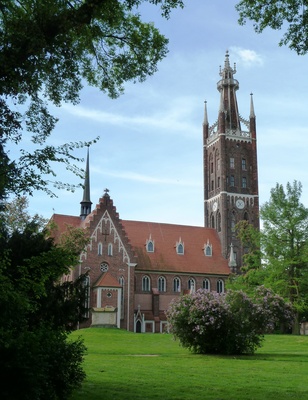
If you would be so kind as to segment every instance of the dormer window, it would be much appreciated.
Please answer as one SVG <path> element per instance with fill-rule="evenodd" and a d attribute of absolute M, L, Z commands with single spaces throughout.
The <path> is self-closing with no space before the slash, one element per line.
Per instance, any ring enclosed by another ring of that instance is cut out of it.
<path fill-rule="evenodd" d="M 208 240 L 207 242 L 204 246 L 204 252 L 205 256 L 212 256 L 212 246 L 209 242 Z"/>
<path fill-rule="evenodd" d="M 181 237 L 179 240 L 179 242 L 176 242 L 176 250 L 177 254 L 183 255 L 184 253 L 184 242 L 181 241 Z"/>
<path fill-rule="evenodd" d="M 146 251 L 149 252 L 154 252 L 154 241 L 152 239 L 150 234 L 149 240 L 148 238 L 146 241 Z"/>

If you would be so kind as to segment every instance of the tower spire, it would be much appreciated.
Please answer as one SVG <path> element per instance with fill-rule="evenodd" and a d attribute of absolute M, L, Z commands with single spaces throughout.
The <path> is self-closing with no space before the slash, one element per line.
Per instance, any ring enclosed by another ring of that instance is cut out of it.
<path fill-rule="evenodd" d="M 231 131 L 235 132 L 241 130 L 240 124 L 240 120 L 237 101 L 236 92 L 239 88 L 239 83 L 234 77 L 236 70 L 236 65 L 234 62 L 234 68 L 230 67 L 229 56 L 228 50 L 226 52 L 224 64 L 224 68 L 222 70 L 220 66 L 220 73 L 221 78 L 217 84 L 217 90 L 221 93 L 219 114 L 224 113 L 225 115 L 225 124 L 224 130 L 227 132 L 222 132 L 223 126 L 220 126 L 219 129 L 220 133 L 228 133 Z"/>
<path fill-rule="evenodd" d="M 84 185 L 83 198 L 81 202 L 80 201 L 81 206 L 80 217 L 81 219 L 85 219 L 87 215 L 91 213 L 91 207 L 92 203 L 90 199 L 90 185 L 89 164 L 89 148 L 88 146 L 87 153 L 86 167 Z"/>

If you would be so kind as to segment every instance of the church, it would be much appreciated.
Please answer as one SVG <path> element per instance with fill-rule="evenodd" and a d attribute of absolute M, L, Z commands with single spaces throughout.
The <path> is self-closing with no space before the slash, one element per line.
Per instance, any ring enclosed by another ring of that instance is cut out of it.
<path fill-rule="evenodd" d="M 139 333 L 144 332 L 164 332 L 167 327 L 165 311 L 172 300 L 184 293 L 188 293 L 202 288 L 211 291 L 224 292 L 226 280 L 231 273 L 240 273 L 243 249 L 236 235 L 235 224 L 241 220 L 246 220 L 259 229 L 259 215 L 256 126 L 252 94 L 250 101 L 250 114 L 248 119 L 243 119 L 239 113 L 236 94 L 240 83 L 234 78 L 236 67 L 231 68 L 228 51 L 225 57 L 224 66 L 219 68 L 220 79 L 217 84 L 217 88 L 220 93 L 220 102 L 217 121 L 209 126 L 206 103 L 204 109 L 203 132 L 204 188 L 204 227 L 137 221 L 123 220 L 122 221 L 107 188 L 93 211 L 90 196 L 90 181 L 89 152 L 87 156 L 86 173 L 83 197 L 79 216 L 55 214 L 51 217 L 56 226 L 55 238 L 70 226 L 83 228 L 87 230 L 90 240 L 87 247 L 80 256 L 79 264 L 73 267 L 67 279 L 75 280 L 80 274 L 85 274 L 85 284 L 88 289 L 88 312 L 86 320 L 80 327 L 115 327 Z"/>

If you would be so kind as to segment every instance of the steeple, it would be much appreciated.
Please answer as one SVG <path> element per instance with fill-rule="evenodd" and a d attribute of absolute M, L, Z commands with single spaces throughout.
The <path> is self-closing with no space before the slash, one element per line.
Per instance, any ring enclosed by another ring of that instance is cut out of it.
<path fill-rule="evenodd" d="M 81 206 L 80 217 L 81 219 L 85 219 L 87 215 L 91 213 L 91 207 L 92 203 L 90 199 L 90 185 L 89 164 L 89 147 L 87 151 L 87 156 L 86 167 L 84 185 L 83 198 L 81 202 L 80 201 Z"/>
<path fill-rule="evenodd" d="M 220 79 L 216 85 L 220 95 L 218 118 L 215 123 L 209 126 L 207 116 L 203 121 L 204 179 L 204 208 L 205 226 L 217 229 L 221 243 L 223 256 L 229 260 L 229 266 L 232 272 L 239 272 L 243 263 L 244 248 L 236 235 L 235 225 L 243 219 L 259 229 L 259 222 L 258 174 L 257 167 L 257 147 L 256 120 L 252 94 L 250 100 L 250 113 L 248 119 L 244 119 L 239 113 L 236 92 L 239 88 L 239 83 L 234 77 L 236 70 L 236 65 L 232 68 L 229 61 L 229 55 L 226 51 L 224 65 L 219 71 Z"/>
<path fill-rule="evenodd" d="M 233 77 L 236 72 L 236 64 L 234 64 L 234 68 L 231 68 L 229 61 L 229 55 L 227 50 L 225 57 L 224 67 L 222 70 L 220 66 L 220 73 L 221 78 L 217 84 L 217 90 L 221 93 L 219 115 L 218 120 L 220 123 L 217 130 L 221 133 L 227 133 L 239 131 L 241 130 L 240 123 L 240 116 L 239 116 L 237 100 L 236 96 L 236 92 L 239 88 L 239 82 Z"/>

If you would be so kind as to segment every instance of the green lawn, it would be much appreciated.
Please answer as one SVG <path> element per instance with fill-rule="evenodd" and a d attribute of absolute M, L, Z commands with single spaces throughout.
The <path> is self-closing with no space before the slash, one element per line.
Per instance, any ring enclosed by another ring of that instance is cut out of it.
<path fill-rule="evenodd" d="M 308 400 L 308 336 L 274 335 L 267 336 L 263 347 L 253 356 L 213 356 L 195 355 L 184 349 L 167 334 L 138 334 L 112 329 L 96 329 L 92 328 L 74 332 L 73 335 L 83 337 L 88 350 L 84 365 L 87 376 L 82 388 L 75 393 L 71 400 L 150 400 L 154 399 L 165 400 L 199 399 L 232 400 L 283 400 L 287 399 Z"/>

